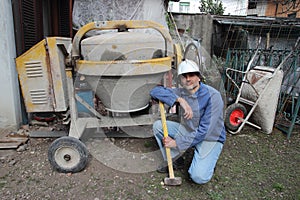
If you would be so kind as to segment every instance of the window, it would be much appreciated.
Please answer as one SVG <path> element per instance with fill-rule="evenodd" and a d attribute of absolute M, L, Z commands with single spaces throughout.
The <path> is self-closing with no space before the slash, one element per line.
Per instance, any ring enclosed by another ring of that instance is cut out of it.
<path fill-rule="evenodd" d="M 12 0 L 13 11 L 16 42 L 17 55 L 20 55 L 47 36 L 59 36 L 70 37 L 72 33 L 71 32 L 71 17 L 70 15 L 72 7 L 72 0 L 31 0 Z"/>
<path fill-rule="evenodd" d="M 189 11 L 190 6 L 190 2 L 180 2 L 179 5 L 179 11 L 183 13 L 188 13 Z"/>
<path fill-rule="evenodd" d="M 248 5 L 248 9 L 256 9 L 257 5 L 257 0 L 249 0 Z"/>
<path fill-rule="evenodd" d="M 169 6 L 168 11 L 171 11 L 172 13 L 173 9 L 173 2 L 169 2 Z"/>

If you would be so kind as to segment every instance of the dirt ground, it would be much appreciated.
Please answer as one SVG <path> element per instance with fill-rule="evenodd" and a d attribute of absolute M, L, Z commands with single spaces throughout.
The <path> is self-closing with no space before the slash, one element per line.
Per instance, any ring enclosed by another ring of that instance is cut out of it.
<path fill-rule="evenodd" d="M 185 155 L 185 170 L 175 171 L 175 176 L 182 177 L 182 186 L 167 186 L 162 183 L 167 174 L 156 173 L 155 168 L 159 163 L 159 158 L 155 158 L 158 148 L 153 137 L 145 138 L 98 138 L 86 139 L 85 142 L 91 154 L 86 168 L 82 172 L 71 174 L 58 173 L 50 166 L 47 155 L 49 146 L 55 138 L 30 138 L 28 143 L 20 150 L 0 150 L 0 199 L 84 199 L 88 200 L 109 199 L 186 199 L 210 199 L 214 200 L 241 199 L 300 199 L 300 157 L 299 150 L 300 138 L 299 129 L 295 130 L 290 139 L 286 140 L 286 136 L 275 128 L 272 134 L 268 135 L 246 126 L 241 133 L 234 135 L 227 134 L 227 140 L 217 166 L 216 171 L 211 181 L 204 185 L 197 185 L 190 180 L 187 171 L 194 151 L 188 151 Z M 111 145 L 115 148 L 110 149 Z"/>

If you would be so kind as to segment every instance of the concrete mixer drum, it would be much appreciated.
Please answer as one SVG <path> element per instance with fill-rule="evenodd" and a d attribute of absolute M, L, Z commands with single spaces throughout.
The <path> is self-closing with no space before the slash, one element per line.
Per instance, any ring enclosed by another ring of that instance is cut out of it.
<path fill-rule="evenodd" d="M 88 83 L 97 96 L 99 97 L 107 110 L 112 112 L 121 113 L 127 113 L 139 111 L 144 109 L 148 106 L 150 99 L 149 91 L 155 86 L 160 83 L 164 74 L 171 69 L 172 54 L 173 54 L 171 42 L 168 35 L 131 31 L 136 28 L 149 28 L 162 29 L 158 25 L 151 22 L 147 22 L 143 24 L 121 21 L 116 21 L 112 28 L 119 30 L 116 32 L 106 32 L 102 34 L 89 37 L 80 41 L 80 47 L 82 60 L 76 61 L 76 66 L 78 73 L 85 76 Z M 95 23 L 86 26 L 92 26 L 87 30 L 101 29 L 99 30 L 107 29 L 112 26 L 108 22 L 100 25 Z"/>

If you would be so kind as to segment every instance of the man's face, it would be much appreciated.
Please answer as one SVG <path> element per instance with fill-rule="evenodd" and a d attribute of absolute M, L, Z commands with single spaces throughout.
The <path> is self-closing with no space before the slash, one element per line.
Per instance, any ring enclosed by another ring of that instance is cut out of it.
<path fill-rule="evenodd" d="M 183 87 L 184 88 L 189 91 L 193 93 L 198 90 L 199 86 L 200 86 L 199 81 L 200 83 L 200 79 L 197 73 L 191 72 L 192 73 L 187 73 L 183 74 L 180 76 L 181 80 L 181 84 Z"/>

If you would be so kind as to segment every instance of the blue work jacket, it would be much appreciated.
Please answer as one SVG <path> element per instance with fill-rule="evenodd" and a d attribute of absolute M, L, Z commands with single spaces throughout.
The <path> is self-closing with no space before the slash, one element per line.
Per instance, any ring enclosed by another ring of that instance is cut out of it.
<path fill-rule="evenodd" d="M 177 99 L 181 97 L 186 100 L 192 109 L 193 113 L 193 118 L 188 120 L 181 117 L 181 122 L 190 133 L 190 134 L 182 136 L 181 135 L 175 138 L 177 146 L 180 150 L 184 150 L 190 147 L 192 147 L 203 141 L 216 141 L 224 143 L 226 139 L 226 134 L 223 117 L 223 110 L 224 104 L 222 98 L 220 94 L 217 90 L 210 86 L 200 82 L 200 88 L 193 94 L 188 93 L 188 91 L 183 88 L 166 88 L 161 86 L 157 86 L 150 91 L 150 94 L 152 98 L 159 100 L 170 106 L 173 106 Z"/>

